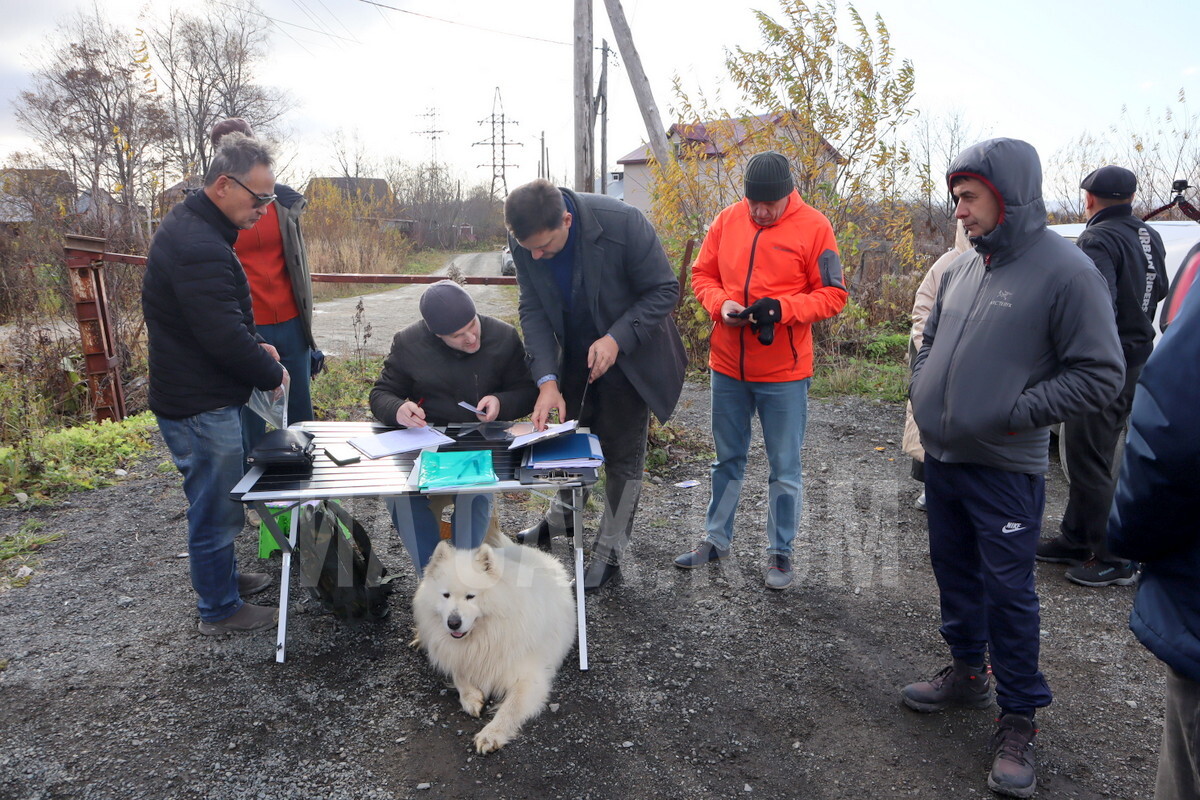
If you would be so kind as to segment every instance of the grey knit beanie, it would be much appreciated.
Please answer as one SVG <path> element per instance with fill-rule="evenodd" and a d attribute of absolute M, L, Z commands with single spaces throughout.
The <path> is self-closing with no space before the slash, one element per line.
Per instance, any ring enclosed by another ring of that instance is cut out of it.
<path fill-rule="evenodd" d="M 470 295 L 456 282 L 449 280 L 443 280 L 429 286 L 422 295 L 419 301 L 419 310 L 427 326 L 432 333 L 443 336 L 452 334 L 469 324 L 476 316 L 476 307 Z"/>
<path fill-rule="evenodd" d="M 749 161 L 744 173 L 744 194 L 747 199 L 759 202 L 774 202 L 787 196 L 792 190 L 794 186 L 788 161 L 782 154 L 772 151 L 755 154 Z"/>

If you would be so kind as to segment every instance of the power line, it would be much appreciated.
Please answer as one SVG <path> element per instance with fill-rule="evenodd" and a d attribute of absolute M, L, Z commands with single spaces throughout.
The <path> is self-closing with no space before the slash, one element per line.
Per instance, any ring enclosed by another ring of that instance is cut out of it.
<path fill-rule="evenodd" d="M 227 7 L 245 11 L 264 18 L 276 24 L 276 26 L 287 25 L 306 31 L 357 44 L 362 44 L 354 39 L 349 39 L 330 32 L 311 28 L 301 25 L 272 17 L 266 14 L 256 10 L 244 8 L 221 0 L 212 0 L 213 2 Z M 293 37 L 281 28 L 281 31 L 308 52 L 310 56 L 313 54 Z"/>
<path fill-rule="evenodd" d="M 437 17 L 405 9 L 398 8 L 373 0 L 358 0 L 366 4 L 446 24 L 469 28 L 494 34 L 558 45 L 572 47 L 573 43 L 552 40 L 488 28 L 480 26 Z"/>
<path fill-rule="evenodd" d="M 348 34 L 357 41 L 357 39 L 353 33 L 331 9 L 325 4 L 324 0 L 316 0 L 325 10 L 338 24 Z"/>

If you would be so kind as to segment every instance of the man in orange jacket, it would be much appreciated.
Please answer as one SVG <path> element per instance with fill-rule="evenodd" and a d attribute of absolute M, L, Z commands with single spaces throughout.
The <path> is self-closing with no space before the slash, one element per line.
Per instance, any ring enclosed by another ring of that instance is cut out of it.
<path fill-rule="evenodd" d="M 736 512 L 749 447 L 752 415 L 759 414 L 770 468 L 767 531 L 769 542 L 765 586 L 779 591 L 791 585 L 793 578 L 790 556 L 800 514 L 802 492 L 801 451 L 807 415 L 807 395 L 812 372 L 812 323 L 839 314 L 847 300 L 836 241 L 829 219 L 803 201 L 794 187 L 787 158 L 774 151 L 752 156 L 743 175 L 745 199 L 722 210 L 710 228 L 691 274 L 696 298 L 715 320 L 710 342 L 712 428 L 717 457 L 711 469 L 712 495 L 706 517 L 706 536 L 699 546 L 675 559 L 678 568 L 692 569 L 729 556 Z"/>

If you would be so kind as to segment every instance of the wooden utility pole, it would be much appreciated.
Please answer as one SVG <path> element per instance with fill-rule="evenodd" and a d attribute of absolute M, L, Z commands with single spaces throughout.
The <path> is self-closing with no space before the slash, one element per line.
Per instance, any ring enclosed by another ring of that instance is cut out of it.
<path fill-rule="evenodd" d="M 609 48 L 606 40 L 602 39 L 601 53 L 602 57 L 599 86 L 594 109 L 600 118 L 600 157 L 599 164 L 600 180 L 599 193 L 607 194 L 608 179 L 607 144 L 607 73 Z"/>
<path fill-rule="evenodd" d="M 627 72 L 647 130 L 647 139 L 655 159 L 661 164 L 667 164 L 671 157 L 665 130 L 653 98 L 649 83 L 633 41 L 620 0 L 604 0 L 621 56 L 625 63 Z"/>
<path fill-rule="evenodd" d="M 581 192 L 594 192 L 593 143 L 592 54 L 592 0 L 575 0 L 574 11 L 574 96 L 575 190 Z"/>

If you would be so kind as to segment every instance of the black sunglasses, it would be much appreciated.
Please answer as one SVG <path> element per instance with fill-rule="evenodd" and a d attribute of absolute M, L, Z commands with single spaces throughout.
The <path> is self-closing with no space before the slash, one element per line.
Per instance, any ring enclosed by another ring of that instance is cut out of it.
<path fill-rule="evenodd" d="M 232 175 L 226 174 L 225 176 L 236 183 L 248 192 L 255 197 L 254 208 L 260 208 L 267 205 L 276 200 L 277 195 L 273 193 L 269 194 L 258 194 L 252 190 L 238 179 Z"/>

